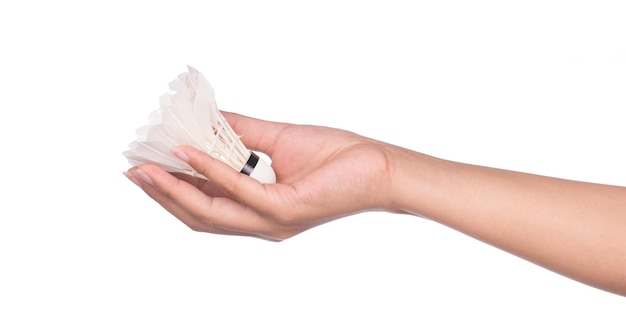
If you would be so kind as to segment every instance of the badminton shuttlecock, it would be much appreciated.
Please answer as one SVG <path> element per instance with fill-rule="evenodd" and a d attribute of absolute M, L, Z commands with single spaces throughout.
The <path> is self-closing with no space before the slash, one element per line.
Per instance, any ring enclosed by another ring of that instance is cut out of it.
<path fill-rule="evenodd" d="M 149 115 L 149 124 L 137 130 L 137 139 L 129 145 L 129 150 L 123 153 L 132 166 L 136 166 L 148 163 L 157 165 L 166 171 L 187 174 L 200 178 L 206 179 L 203 175 L 198 173 L 185 162 L 174 156 L 173 151 L 178 145 L 188 145 L 200 150 L 263 183 L 276 183 L 275 174 L 271 166 L 253 152 L 247 149 L 225 119 L 217 107 L 213 90 L 206 78 L 199 72 L 192 67 L 188 67 L 188 72 L 182 73 L 169 84 L 171 91 L 160 98 L 160 108 Z"/>

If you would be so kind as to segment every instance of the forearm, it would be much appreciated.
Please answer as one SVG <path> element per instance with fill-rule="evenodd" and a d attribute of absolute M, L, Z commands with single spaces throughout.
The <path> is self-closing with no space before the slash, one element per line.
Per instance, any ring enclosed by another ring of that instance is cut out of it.
<path fill-rule="evenodd" d="M 626 188 L 579 182 L 452 162 L 397 148 L 394 152 L 394 188 L 398 188 L 394 195 L 396 209 L 422 216 L 436 221 L 569 277 L 626 296 Z"/>

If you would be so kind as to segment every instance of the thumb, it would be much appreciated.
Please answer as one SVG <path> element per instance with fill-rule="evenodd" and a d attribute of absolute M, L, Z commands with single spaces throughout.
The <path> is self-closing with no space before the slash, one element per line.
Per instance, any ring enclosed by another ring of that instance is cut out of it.
<path fill-rule="evenodd" d="M 289 124 L 262 120 L 233 113 L 221 111 L 231 127 L 237 134 L 241 136 L 241 140 L 247 148 L 265 153 L 271 156 L 274 149 L 274 147 L 279 135 Z"/>

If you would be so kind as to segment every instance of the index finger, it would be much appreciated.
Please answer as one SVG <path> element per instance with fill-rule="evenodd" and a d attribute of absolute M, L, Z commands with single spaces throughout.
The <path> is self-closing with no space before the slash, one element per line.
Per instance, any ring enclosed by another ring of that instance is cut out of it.
<path fill-rule="evenodd" d="M 267 193 L 268 188 L 257 180 L 253 179 L 248 176 L 236 171 L 226 163 L 192 147 L 186 146 L 178 146 L 174 152 L 175 155 L 189 164 L 195 170 L 199 173 L 204 175 L 210 182 L 220 190 L 223 195 L 252 208 L 262 213 L 271 214 L 275 202 L 271 199 L 273 196 Z"/>

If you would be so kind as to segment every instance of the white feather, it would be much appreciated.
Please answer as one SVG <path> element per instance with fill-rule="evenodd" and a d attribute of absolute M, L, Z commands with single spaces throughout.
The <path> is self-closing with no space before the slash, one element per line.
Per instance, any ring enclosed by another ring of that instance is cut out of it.
<path fill-rule="evenodd" d="M 217 107 L 212 87 L 204 76 L 193 68 L 188 66 L 188 72 L 182 73 L 176 79 L 169 83 L 170 91 L 160 97 L 160 108 L 149 115 L 148 125 L 137 129 L 137 139 L 129 144 L 129 150 L 123 153 L 131 165 L 136 166 L 148 163 L 157 165 L 169 172 L 183 173 L 202 178 L 206 177 L 198 173 L 186 163 L 174 156 L 173 151 L 178 145 L 189 145 L 203 151 L 211 156 L 224 162 L 240 172 L 252 154 L 240 140 L 234 132 Z M 262 182 L 269 183 L 275 182 L 275 176 L 273 170 L 261 158 L 251 176 Z"/>

